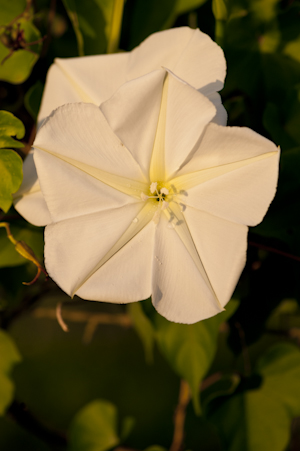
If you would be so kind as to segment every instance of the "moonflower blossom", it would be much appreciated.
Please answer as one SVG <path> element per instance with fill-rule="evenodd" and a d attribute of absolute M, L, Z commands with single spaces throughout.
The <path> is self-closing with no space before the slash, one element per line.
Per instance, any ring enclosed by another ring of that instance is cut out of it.
<path fill-rule="evenodd" d="M 206 96 L 168 70 L 161 68 L 123 84 L 112 96 L 98 107 L 92 104 L 74 103 L 59 107 L 45 120 L 38 133 L 34 145 L 34 159 L 41 188 L 51 219 L 45 230 L 45 263 L 48 273 L 65 292 L 88 300 L 127 303 L 152 297 L 153 304 L 157 311 L 169 320 L 182 323 L 193 323 L 221 312 L 231 296 L 245 263 L 248 226 L 254 226 L 262 220 L 275 193 L 278 174 L 279 151 L 272 142 L 247 128 L 221 126 L 212 122 L 216 114 L 216 107 Z"/>
<path fill-rule="evenodd" d="M 110 98 L 120 86 L 129 81 L 147 74 L 154 70 L 165 67 L 209 98 L 216 107 L 216 113 L 212 121 L 222 125 L 226 125 L 227 115 L 217 91 L 222 89 L 226 71 L 226 65 L 222 49 L 207 35 L 198 30 L 193 30 L 187 27 L 182 27 L 153 34 L 149 37 L 139 46 L 130 52 L 107 55 L 100 55 L 63 59 L 57 58 L 49 70 L 44 93 L 38 119 L 38 128 L 44 120 L 55 108 L 64 104 L 76 102 L 87 102 L 99 105 Z M 32 152 L 26 159 L 24 165 L 24 177 L 22 186 L 15 196 L 15 207 L 28 221 L 39 227 L 51 223 L 51 216 L 41 191 L 33 160 Z"/>

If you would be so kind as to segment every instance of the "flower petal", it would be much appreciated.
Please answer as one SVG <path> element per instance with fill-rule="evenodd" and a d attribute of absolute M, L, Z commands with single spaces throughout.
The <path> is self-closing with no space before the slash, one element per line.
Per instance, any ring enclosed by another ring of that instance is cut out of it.
<path fill-rule="evenodd" d="M 231 221 L 250 226 L 254 226 L 261 222 L 275 194 L 278 174 L 278 155 L 274 154 L 272 156 L 243 167 L 202 184 L 188 191 L 188 195 L 185 199 L 185 203 L 200 210 L 206 211 L 221 218 Z"/>
<path fill-rule="evenodd" d="M 162 88 L 166 73 L 164 70 L 160 69 L 123 85 L 109 100 L 101 105 L 100 108 L 112 129 L 130 151 L 134 158 L 138 162 L 144 173 L 148 176 L 150 162 L 160 109 L 162 94 Z"/>
<path fill-rule="evenodd" d="M 104 210 L 120 207 L 137 201 L 135 198 L 110 186 L 96 177 L 98 171 L 91 167 L 92 174 L 83 170 L 86 166 L 72 160 L 67 161 L 47 152 L 37 149 L 36 148 L 34 157 L 40 180 L 42 191 L 51 215 L 53 222 L 88 214 Z M 137 197 L 141 201 L 140 196 Z"/>
<path fill-rule="evenodd" d="M 178 174 L 184 174 L 172 180 L 178 191 L 183 190 L 185 194 L 182 203 L 231 221 L 252 226 L 260 222 L 265 214 L 267 209 L 275 194 L 278 175 L 279 152 L 275 145 L 265 138 L 248 129 L 221 127 L 210 123 L 198 150 L 192 159 Z"/>
<path fill-rule="evenodd" d="M 100 110 L 97 106 L 90 104 L 70 104 L 57 108 L 44 123 L 38 133 L 33 147 L 41 149 L 57 155 L 64 159 L 70 159 L 91 167 L 122 177 L 138 181 L 145 182 L 141 171 L 137 163 L 123 144 L 115 135 L 112 131 Z"/>
<path fill-rule="evenodd" d="M 45 88 L 43 99 L 38 117 L 38 121 L 42 120 L 52 112 L 57 107 L 67 103 L 80 102 L 87 102 L 94 103 L 98 105 L 109 98 L 126 80 L 125 72 L 128 53 L 117 53 L 119 54 L 90 56 L 63 59 L 57 58 L 48 73 Z"/>
<path fill-rule="evenodd" d="M 50 275 L 62 289 L 71 295 L 75 293 L 86 299 L 113 302 L 131 302 L 148 297 L 151 291 L 151 272 L 154 232 L 154 225 L 148 215 L 141 212 L 141 207 L 144 211 L 145 206 L 140 204 L 132 204 L 124 207 L 97 213 L 60 222 L 47 227 L 45 233 L 45 264 Z"/>
<path fill-rule="evenodd" d="M 207 98 L 189 85 L 181 81 L 170 72 L 168 75 L 169 82 L 168 86 L 165 143 L 165 161 L 167 176 L 168 179 L 174 172 L 178 170 L 190 153 L 199 139 L 206 125 L 212 120 L 216 113 L 216 107 Z"/>
<path fill-rule="evenodd" d="M 197 89 L 201 88 L 205 86 L 207 90 L 206 95 L 222 89 L 226 71 L 226 63 L 222 49 L 207 35 L 203 33 L 198 29 L 194 30 L 187 27 L 180 27 L 156 33 L 150 36 L 129 54 L 129 60 L 127 70 L 127 79 L 131 79 L 139 77 L 151 71 L 163 66 L 175 73 L 176 75 Z"/>
<path fill-rule="evenodd" d="M 220 302 L 223 307 L 229 300 L 235 288 L 246 261 L 247 239 L 248 227 L 244 225 L 233 223 L 192 208 L 188 207 L 184 211 L 184 216 L 186 220 L 194 242 L 210 280 Z"/>
<path fill-rule="evenodd" d="M 45 226 L 51 222 L 51 217 L 39 185 L 36 170 L 33 159 L 33 152 L 31 151 L 26 158 L 23 165 L 23 181 L 19 190 L 13 195 L 14 199 L 14 208 L 28 221 L 37 226 Z"/>
<path fill-rule="evenodd" d="M 153 276 L 152 301 L 154 306 L 159 313 L 171 321 L 182 323 L 190 324 L 217 314 L 222 310 L 216 301 L 215 296 L 207 282 L 199 271 L 199 266 L 195 264 L 195 259 L 191 255 L 176 230 L 179 225 L 172 228 L 165 214 L 162 213 L 157 229 L 154 252 L 153 267 Z"/>
<path fill-rule="evenodd" d="M 216 109 L 216 114 L 212 120 L 212 122 L 218 125 L 225 126 L 226 126 L 228 117 L 227 112 L 222 103 L 222 100 L 220 95 L 216 92 L 213 93 L 208 95 L 207 94 L 208 99 L 213 103 Z M 200 91 L 202 94 L 201 90 Z"/>
<path fill-rule="evenodd" d="M 190 159 L 178 173 L 178 176 L 191 173 L 205 169 L 217 167 L 231 163 L 248 159 L 273 152 L 279 152 L 274 143 L 248 128 L 244 127 L 224 127 L 210 122 L 207 127 L 200 143 L 196 151 L 192 154 Z"/>

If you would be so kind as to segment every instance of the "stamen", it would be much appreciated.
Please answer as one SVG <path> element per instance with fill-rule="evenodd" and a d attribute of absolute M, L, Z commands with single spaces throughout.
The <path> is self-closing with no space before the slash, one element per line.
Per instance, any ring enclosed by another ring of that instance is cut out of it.
<path fill-rule="evenodd" d="M 142 192 L 140 197 L 141 197 L 142 200 L 145 201 L 150 198 L 148 197 L 150 196 L 148 196 Z"/>
<path fill-rule="evenodd" d="M 169 190 L 166 188 L 164 187 L 160 189 L 160 193 L 165 195 L 169 195 Z"/>
<path fill-rule="evenodd" d="M 157 190 L 157 182 L 152 182 L 150 186 L 150 191 L 152 194 L 156 192 Z"/>
<path fill-rule="evenodd" d="M 163 201 L 162 204 L 161 210 L 164 210 L 168 208 L 169 204 L 169 202 L 165 201 Z"/>

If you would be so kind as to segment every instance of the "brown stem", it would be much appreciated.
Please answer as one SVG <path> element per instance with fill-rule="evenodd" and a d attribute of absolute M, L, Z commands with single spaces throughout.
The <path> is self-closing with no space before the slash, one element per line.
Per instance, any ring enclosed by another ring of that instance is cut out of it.
<path fill-rule="evenodd" d="M 249 246 L 257 247 L 258 248 L 264 250 L 281 255 L 287 258 L 289 258 L 300 262 L 300 257 L 286 252 L 280 250 L 275 248 L 271 247 L 258 243 L 251 241 L 249 241 Z"/>
<path fill-rule="evenodd" d="M 212 374 L 202 381 L 201 386 L 201 391 L 203 391 L 205 390 L 212 385 L 218 381 L 221 380 L 222 376 L 223 376 L 221 372 L 217 372 L 217 373 Z"/>
<path fill-rule="evenodd" d="M 7 413 L 16 423 L 49 445 L 53 447 L 52 449 L 66 449 L 67 444 L 67 440 L 65 435 L 59 431 L 54 430 L 49 428 L 43 424 L 34 416 L 30 413 L 24 403 L 21 403 L 17 401 L 13 401 L 8 410 Z"/>
<path fill-rule="evenodd" d="M 178 404 L 175 411 L 174 418 L 174 429 L 173 440 L 169 451 L 181 451 L 183 447 L 184 433 L 184 428 L 186 413 L 186 408 L 191 398 L 190 394 L 190 390 L 188 385 L 186 381 L 182 380 L 181 381 L 179 395 Z"/>

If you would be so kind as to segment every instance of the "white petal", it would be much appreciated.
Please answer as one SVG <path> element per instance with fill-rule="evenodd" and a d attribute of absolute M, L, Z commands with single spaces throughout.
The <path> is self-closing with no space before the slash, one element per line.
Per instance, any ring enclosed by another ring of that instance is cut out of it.
<path fill-rule="evenodd" d="M 190 161 L 179 171 L 177 175 L 187 174 L 205 169 L 224 165 L 235 162 L 249 159 L 261 155 L 278 151 L 277 147 L 269 140 L 250 129 L 245 127 L 226 127 L 211 123 L 207 127 L 197 150 L 191 157 Z"/>
<path fill-rule="evenodd" d="M 99 211 L 120 207 L 137 201 L 133 197 L 125 194 L 109 186 L 71 164 L 46 152 L 36 149 L 34 158 L 38 172 L 42 190 L 53 221 L 55 222 L 74 217 L 85 215 Z"/>
<path fill-rule="evenodd" d="M 57 58 L 48 73 L 41 107 L 38 118 L 39 122 L 51 113 L 53 109 L 66 103 L 81 102 L 90 102 L 98 105 L 109 98 L 126 80 L 125 74 L 126 64 L 128 57 L 128 53 L 117 53 L 119 54 L 90 56 L 64 59 Z"/>
<path fill-rule="evenodd" d="M 156 130 L 160 108 L 162 93 L 162 88 L 166 73 L 161 69 L 129 82 L 123 85 L 107 102 L 103 103 L 100 107 L 112 129 L 129 150 L 144 172 L 144 174 L 149 174 L 149 169 L 150 161 Z"/>
<path fill-rule="evenodd" d="M 269 157 L 220 176 L 189 190 L 184 202 L 188 205 L 208 212 L 219 217 L 250 226 L 254 226 L 261 222 L 275 194 L 278 175 L 278 155 L 274 153 Z"/>
<path fill-rule="evenodd" d="M 37 226 L 45 226 L 51 222 L 51 217 L 39 185 L 35 165 L 33 159 L 33 152 L 31 151 L 26 158 L 23 165 L 23 180 L 20 188 L 17 193 L 14 194 L 14 205 L 16 210 L 29 222 Z"/>
<path fill-rule="evenodd" d="M 248 226 L 233 223 L 200 211 L 187 207 L 184 212 L 185 217 L 194 242 L 200 256 L 209 278 L 221 304 L 223 306 L 229 301 L 237 283 L 246 261 L 247 239 Z"/>
<path fill-rule="evenodd" d="M 38 129 L 42 124 L 43 120 L 56 108 L 64 104 L 75 102 L 90 102 L 90 98 L 86 95 L 73 83 L 70 80 L 64 72 L 59 68 L 57 64 L 52 64 L 47 74 L 46 82 L 38 117 Z"/>
<path fill-rule="evenodd" d="M 138 226 L 134 221 L 141 209 L 141 204 L 133 204 L 125 207 L 60 222 L 47 227 L 45 233 L 45 264 L 50 275 L 62 289 L 71 295 L 75 292 L 81 297 L 86 299 L 112 302 L 125 303 L 147 298 L 151 292 L 152 257 L 153 251 L 154 225 L 151 221 L 135 235 L 100 267 L 95 271 L 101 261 L 131 225 Z"/>
<path fill-rule="evenodd" d="M 132 51 L 129 57 L 127 72 L 128 79 L 136 78 L 160 67 L 163 66 L 172 71 L 178 76 L 197 89 L 201 88 L 207 85 L 207 89 L 209 93 L 222 89 L 226 71 L 226 63 L 222 49 L 207 35 L 198 30 L 193 30 L 187 27 L 180 27 L 156 33 L 147 38 L 142 44 Z"/>
<path fill-rule="evenodd" d="M 205 127 L 216 114 L 216 109 L 212 103 L 203 95 L 189 85 L 181 81 L 170 73 L 168 74 L 169 82 L 168 87 L 165 144 L 165 161 L 167 176 L 168 179 L 180 167 L 194 147 L 196 143 L 200 138 Z"/>
<path fill-rule="evenodd" d="M 212 120 L 212 122 L 218 125 L 225 126 L 226 126 L 228 117 L 227 112 L 222 103 L 222 100 L 220 95 L 216 92 L 213 93 L 208 95 L 207 94 L 208 99 L 213 103 L 216 109 L 216 114 Z M 205 94 L 200 90 L 201 93 Z"/>
<path fill-rule="evenodd" d="M 39 191 L 26 194 L 19 198 L 15 202 L 15 208 L 27 221 L 36 226 L 44 226 L 51 223 L 52 221 L 50 213 L 43 196 L 42 192 L 39 189 Z"/>
<path fill-rule="evenodd" d="M 182 323 L 194 323 L 219 313 L 221 310 L 216 301 L 215 297 L 206 281 L 203 277 L 189 252 L 176 231 L 177 224 L 173 229 L 164 214 L 162 214 L 157 229 L 153 263 L 153 278 L 152 301 L 154 306 L 159 313 L 171 321 Z"/>
<path fill-rule="evenodd" d="M 144 181 L 142 173 L 138 165 L 130 153 L 123 144 L 115 135 L 112 131 L 100 110 L 97 106 L 90 104 L 70 104 L 57 108 L 44 123 L 37 135 L 34 145 L 35 148 L 44 149 L 50 153 L 57 154 L 64 158 L 69 158 L 109 173 L 129 178 L 130 179 Z"/>
<path fill-rule="evenodd" d="M 254 226 L 262 220 L 275 194 L 278 175 L 279 151 L 273 143 L 248 129 L 219 127 L 211 123 L 207 129 L 211 131 L 204 138 L 199 149 L 192 160 L 184 167 L 182 172 L 186 172 L 190 169 L 207 168 L 174 179 L 173 182 L 178 190 L 183 189 L 186 195 L 182 201 L 186 204 L 196 208 L 231 221 L 247 225 Z"/>

